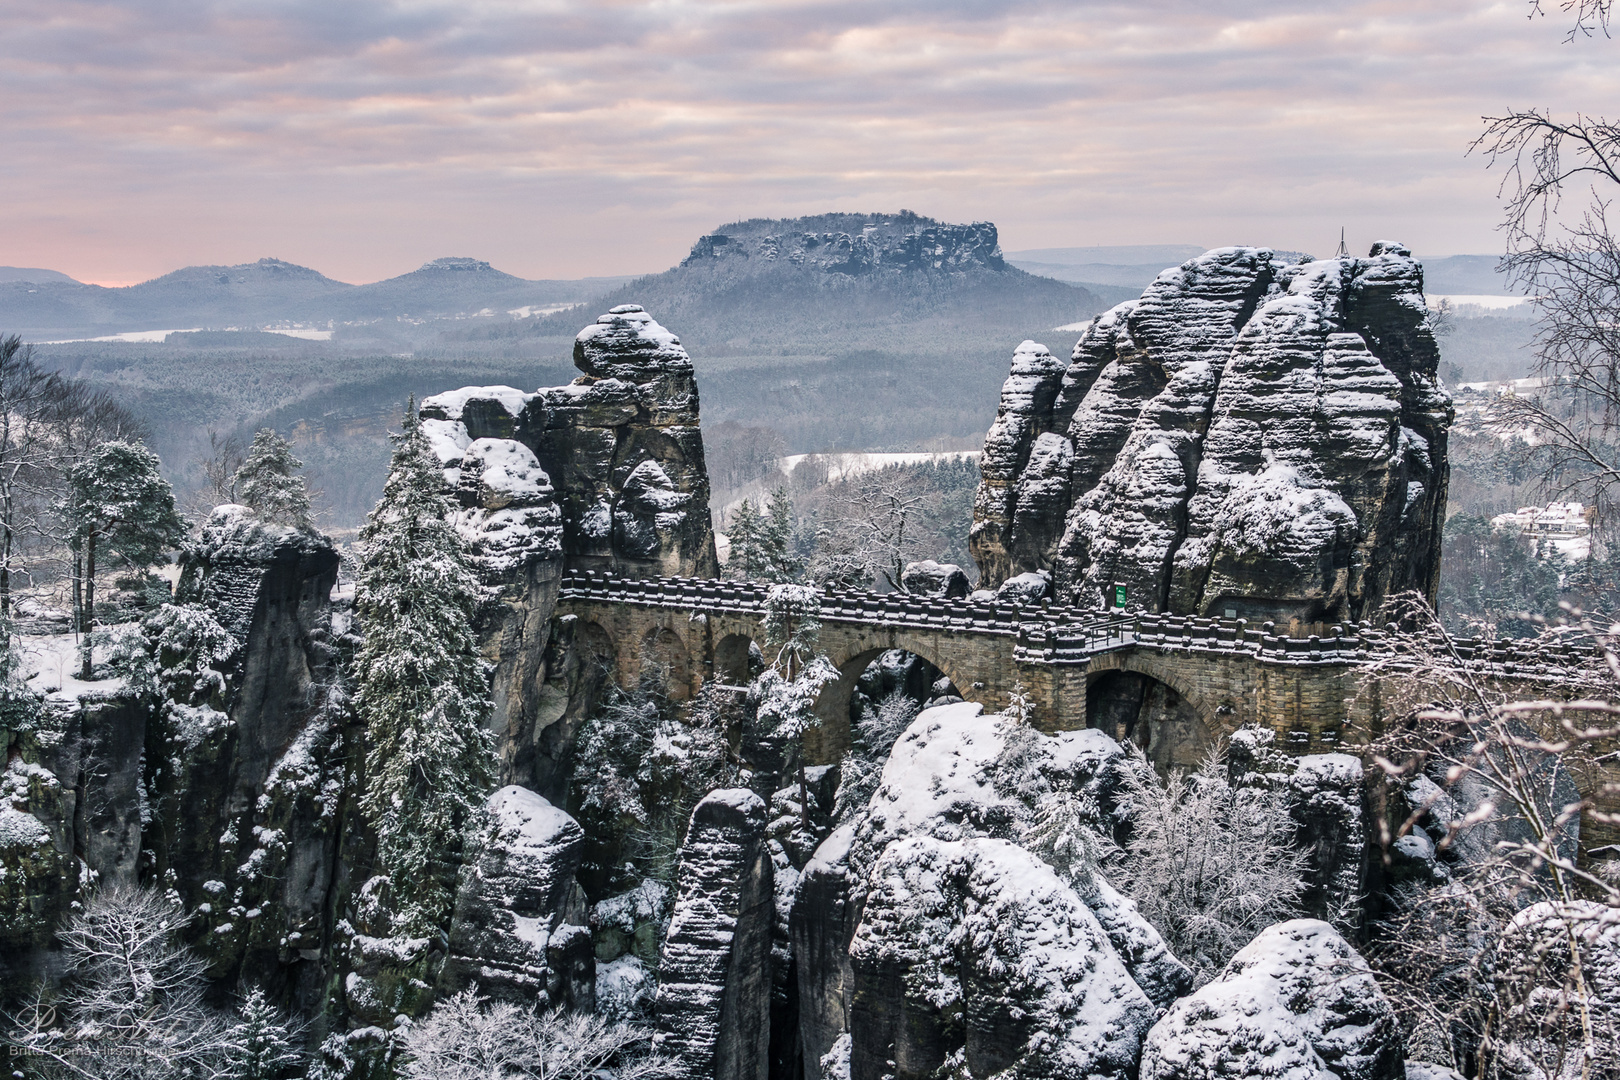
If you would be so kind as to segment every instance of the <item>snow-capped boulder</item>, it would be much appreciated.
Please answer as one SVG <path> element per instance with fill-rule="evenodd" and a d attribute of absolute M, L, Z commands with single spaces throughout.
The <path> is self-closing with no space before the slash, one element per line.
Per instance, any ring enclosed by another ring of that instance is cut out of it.
<path fill-rule="evenodd" d="M 1402 1033 L 1393 1009 L 1362 957 L 1326 922 L 1300 918 L 1268 927 L 1230 961 L 1218 978 L 1173 1005 L 1146 1036 L 1141 1063 L 1140 1080 L 1205 1080 L 1241 1076 L 1287 1077 L 1291 1080 L 1402 1080 L 1404 1073 Z"/>
<path fill-rule="evenodd" d="M 978 838 L 952 842 L 917 836 L 888 845 L 873 874 L 863 914 L 850 949 L 855 980 L 851 1062 L 851 1080 L 871 1080 L 890 1072 L 901 1080 L 931 1078 L 957 1051 L 950 1030 L 959 1024 L 964 1035 L 958 1058 L 973 1078 L 1004 1074 L 1124 1078 L 1132 1075 L 1142 1039 L 1156 1010 L 1124 966 L 1090 908 L 1040 860 L 1008 841 Z"/>
<path fill-rule="evenodd" d="M 564 1003 L 585 1009 L 594 995 L 595 973 L 584 896 L 574 879 L 583 857 L 584 833 L 572 817 L 532 791 L 514 785 L 501 788 L 486 801 L 486 823 L 457 893 L 441 987 L 449 994 L 476 982 L 482 994 L 523 1003 Z"/>
<path fill-rule="evenodd" d="M 1044 571 L 1035 571 L 1016 575 L 1007 579 L 994 591 L 994 598 L 999 602 L 1015 604 L 1021 606 L 1034 606 L 1050 596 L 1052 586 L 1050 573 Z"/>
<path fill-rule="evenodd" d="M 772 862 L 766 835 L 766 805 L 753 791 L 738 788 L 713 791 L 696 806 L 680 855 L 674 908 L 660 959 L 656 1011 L 662 1047 L 672 1062 L 669 1075 L 686 1080 L 753 1080 L 765 1076 L 770 1056 L 771 942 L 775 920 Z"/>
<path fill-rule="evenodd" d="M 943 564 L 933 560 L 923 560 L 906 564 L 903 571 L 901 581 L 906 590 L 915 595 L 951 599 L 963 598 L 968 595 L 970 585 L 966 573 L 956 564 Z"/>
<path fill-rule="evenodd" d="M 1137 1042 L 1157 1010 L 1190 986 L 1190 972 L 1167 951 L 1158 933 L 1100 875 L 1070 884 L 1015 842 L 1031 818 L 1033 788 L 1087 792 L 1103 804 L 1121 748 L 1102 732 L 1091 730 L 1045 735 L 983 714 L 977 704 L 959 703 L 924 710 L 896 743 L 862 819 L 829 837 L 805 871 L 794 916 L 796 954 L 817 969 L 801 976 L 801 1037 L 807 1064 L 832 1050 L 842 1029 L 852 1034 L 851 1077 L 879 1077 L 893 1057 L 901 1076 L 928 1076 L 952 1054 L 958 1054 L 975 1077 L 1017 1064 L 1066 1061 L 1062 1067 L 1108 1075 L 1133 1063 Z M 980 960 L 992 923 L 1012 935 L 1004 946 L 1024 960 Z M 1080 970 L 1111 973 L 1081 992 L 1055 973 Z M 1085 1008 L 1099 1026 L 1075 1028 L 1064 1009 Z M 1061 933 L 1029 914 L 1034 911 L 1060 912 Z M 1140 1023 L 1110 1019 L 1117 1004 Z M 1009 732 L 1019 731 L 1020 752 L 1008 754 Z M 1092 1049 L 1068 1045 L 1069 1031 Z M 1052 958 L 1040 951 L 1043 940 L 1060 954 Z M 959 1009 L 965 1030 L 950 1016 Z M 1069 986 L 1068 999 L 1052 987 Z"/>
<path fill-rule="evenodd" d="M 1219 248 L 1161 274 L 1140 297 L 1092 320 L 1064 366 L 1032 342 L 1019 347 L 985 446 L 970 544 L 987 586 L 1049 566 L 1062 601 L 1094 607 L 1113 583 L 1126 584 L 1131 607 L 1203 614 L 1234 608 L 1248 618 L 1358 620 L 1401 589 L 1431 590 L 1437 571 L 1451 405 L 1436 378 L 1438 355 L 1423 299 L 1421 266 L 1398 244 L 1378 243 L 1367 257 L 1304 261 L 1262 248 Z"/>

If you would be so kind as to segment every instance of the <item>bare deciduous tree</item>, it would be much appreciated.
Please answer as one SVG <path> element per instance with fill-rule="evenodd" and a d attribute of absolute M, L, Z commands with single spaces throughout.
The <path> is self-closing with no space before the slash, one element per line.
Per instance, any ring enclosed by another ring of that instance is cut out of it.
<path fill-rule="evenodd" d="M 1620 760 L 1620 664 L 1608 621 L 1576 617 L 1536 641 L 1569 697 L 1515 702 L 1500 688 L 1500 675 L 1449 634 L 1419 598 L 1406 596 L 1398 610 L 1408 630 L 1393 632 L 1367 677 L 1396 692 L 1385 700 L 1399 720 L 1374 748 L 1388 800 L 1411 807 L 1403 821 L 1382 819 L 1385 862 L 1396 852 L 1437 851 L 1431 878 L 1405 881 L 1394 889 L 1394 905 L 1377 927 L 1372 958 L 1408 1025 L 1412 1054 L 1479 1076 L 1612 1077 L 1620 1074 L 1620 887 L 1611 864 L 1578 858 L 1579 827 L 1620 825 L 1620 816 L 1604 808 L 1620 788 L 1613 779 Z"/>
<path fill-rule="evenodd" d="M 1530 430 L 1547 446 L 1552 465 L 1548 485 L 1559 494 L 1580 492 L 1601 510 L 1608 509 L 1620 478 L 1620 248 L 1607 220 L 1611 200 L 1620 190 L 1620 127 L 1600 117 L 1575 116 L 1570 122 L 1555 121 L 1549 111 L 1527 110 L 1486 118 L 1486 130 L 1472 146 L 1504 171 L 1499 193 L 1503 203 L 1507 251 L 1502 264 L 1513 282 L 1535 298 L 1540 317 L 1536 345 L 1536 373 L 1544 380 L 1539 392 L 1503 398 L 1493 419 L 1505 430 Z"/>
<path fill-rule="evenodd" d="M 1574 23 L 1566 37 L 1566 41 L 1572 41 L 1578 37 L 1591 37 L 1601 33 L 1605 37 L 1609 36 L 1609 26 L 1612 10 L 1612 0 L 1554 0 L 1559 10 L 1574 16 Z M 1547 5 L 1541 0 L 1529 0 L 1531 18 L 1545 15 Z"/>
<path fill-rule="evenodd" d="M 907 483 L 903 473 L 893 470 L 878 470 L 841 481 L 834 503 L 817 534 L 817 548 L 809 570 L 814 581 L 830 580 L 846 587 L 866 587 L 879 578 L 895 591 L 905 591 L 901 578 L 906 564 L 924 556 L 917 546 L 917 522 L 924 512 L 929 498 Z"/>
<path fill-rule="evenodd" d="M 197 1077 L 224 1080 L 241 1076 L 243 1060 L 264 1062 L 266 1043 L 278 1044 L 271 1058 L 286 1066 L 290 1054 L 288 1033 L 283 1021 L 254 994 L 240 1024 L 204 1004 L 206 962 L 176 940 L 189 919 L 173 899 L 151 890 L 114 885 L 93 895 L 59 934 L 68 976 L 59 994 L 42 991 L 13 1019 L 12 1042 L 22 1050 L 34 1072 L 46 1077 L 91 1080 L 162 1080 Z"/>
<path fill-rule="evenodd" d="M 1305 854 L 1293 844 L 1294 825 L 1283 793 L 1261 787 L 1240 787 L 1229 780 L 1222 747 L 1215 748 L 1192 776 L 1175 771 L 1162 781 L 1138 752 L 1123 773 L 1123 798 L 1130 804 L 1132 833 L 1117 867 L 1123 890 L 1160 933 L 1171 952 L 1193 969 L 1197 986 L 1206 983 L 1263 928 L 1291 916 L 1304 889 Z"/>
<path fill-rule="evenodd" d="M 638 1025 L 575 1012 L 526 1010 L 509 1003 L 482 1004 L 474 987 L 436 1005 L 429 1015 L 411 1026 L 404 1038 L 407 1057 L 402 1074 L 410 1080 L 466 1080 L 474 1077 L 492 1080 L 638 1080 L 668 1075 L 670 1063 L 650 1050 L 651 1032 Z"/>

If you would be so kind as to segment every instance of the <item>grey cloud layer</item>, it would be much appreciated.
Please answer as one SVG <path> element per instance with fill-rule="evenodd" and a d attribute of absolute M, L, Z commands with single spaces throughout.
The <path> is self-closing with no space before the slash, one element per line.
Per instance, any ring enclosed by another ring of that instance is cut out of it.
<path fill-rule="evenodd" d="M 1481 115 L 1516 103 L 1595 108 L 1617 96 L 1613 48 L 1560 45 L 1557 26 L 1525 23 L 1520 3 L 1000 3 L 974 2 L 592 3 L 479 0 L 379 3 L 12 0 L 0 18 L 0 133 L 12 150 L 0 171 L 13 197 L 0 222 L 12 239 L 5 261 L 77 267 L 80 273 L 139 276 L 186 261 L 276 252 L 352 278 L 381 276 L 450 250 L 494 258 L 519 273 L 607 272 L 666 265 L 698 228 L 743 215 L 878 206 L 998 220 L 1012 244 L 1153 241 L 1302 243 L 1295 235 L 1343 220 L 1434 248 L 1491 244 L 1491 178 L 1461 155 Z"/>

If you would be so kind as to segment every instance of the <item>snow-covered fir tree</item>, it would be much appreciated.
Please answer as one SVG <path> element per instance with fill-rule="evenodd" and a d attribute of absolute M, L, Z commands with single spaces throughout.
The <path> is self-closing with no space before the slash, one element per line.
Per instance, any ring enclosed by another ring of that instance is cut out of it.
<path fill-rule="evenodd" d="M 797 581 L 804 567 L 796 555 L 792 503 L 785 487 L 777 487 L 763 508 L 746 499 L 734 510 L 728 534 L 730 550 L 727 566 L 728 575 L 739 579 L 786 583 Z"/>
<path fill-rule="evenodd" d="M 302 527 L 309 522 L 310 498 L 306 479 L 297 473 L 304 465 L 292 453 L 288 442 L 271 429 L 266 428 L 258 431 L 242 465 L 235 472 L 233 483 L 237 498 L 244 504 L 253 508 L 264 520 Z"/>
<path fill-rule="evenodd" d="M 186 525 L 177 511 L 171 486 L 162 478 L 158 456 L 140 443 L 112 441 L 100 445 L 69 471 L 67 496 L 62 508 L 71 532 L 71 547 L 82 560 L 82 579 L 75 582 L 80 633 L 89 634 L 95 613 L 97 575 L 107 562 L 128 570 L 144 571 L 184 538 Z M 91 678 L 91 653 L 87 643 L 84 650 L 81 677 Z"/>
<path fill-rule="evenodd" d="M 785 487 L 777 487 L 772 493 L 764 513 L 760 518 L 760 552 L 762 564 L 761 578 L 776 583 L 788 583 L 798 580 L 803 570 L 803 565 L 795 551 L 792 503 Z"/>
<path fill-rule="evenodd" d="M 480 591 L 453 523 L 453 509 L 442 491 L 444 477 L 412 406 L 406 412 L 403 431 L 398 437 L 383 495 L 361 531 L 362 556 L 356 591 L 356 612 L 366 636 L 355 657 L 355 708 L 367 731 L 366 780 L 360 806 L 378 836 L 380 861 L 391 879 L 396 933 L 434 933 L 449 913 L 464 832 L 494 785 L 494 740 L 482 724 L 491 707 L 487 676 L 471 623 Z"/>
<path fill-rule="evenodd" d="M 304 1074 L 305 1058 L 285 1020 L 260 989 L 254 988 L 238 1007 L 238 1020 L 225 1033 L 224 1062 L 219 1074 L 223 1080 L 287 1080 Z"/>
<path fill-rule="evenodd" d="M 726 570 L 728 576 L 744 580 L 753 580 L 764 565 L 761 549 L 761 516 L 752 501 L 744 499 L 734 511 L 728 533 L 730 547 Z"/>

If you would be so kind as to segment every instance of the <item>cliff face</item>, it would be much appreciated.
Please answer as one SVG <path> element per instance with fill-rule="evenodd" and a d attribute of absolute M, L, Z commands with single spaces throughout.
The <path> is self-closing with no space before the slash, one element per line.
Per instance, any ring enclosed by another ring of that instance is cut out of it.
<path fill-rule="evenodd" d="M 718 576 L 696 382 L 691 361 L 677 338 L 635 305 L 622 305 L 578 333 L 574 361 L 583 374 L 572 383 L 530 393 L 506 386 L 468 387 L 423 399 L 419 415 L 445 471 L 447 491 L 460 505 L 456 521 L 488 592 L 476 626 L 493 671 L 494 713 L 490 721 L 502 749 L 504 782 L 522 785 L 558 801 L 567 793 L 562 769 L 574 732 L 597 688 L 568 635 L 555 635 L 551 622 L 564 566 L 636 576 Z"/>
<path fill-rule="evenodd" d="M 1399 244 L 1379 243 L 1366 258 L 1291 262 L 1266 249 L 1220 248 L 1163 273 L 1141 296 L 1092 320 L 1064 365 L 1032 341 L 1019 347 L 986 443 L 970 543 L 987 587 L 1028 571 L 1050 570 L 1061 599 L 1089 607 L 1112 601 L 1115 585 L 1124 585 L 1130 609 L 1307 621 L 1369 617 L 1389 594 L 1410 588 L 1434 596 L 1447 480 L 1446 438 L 1453 411 L 1435 376 L 1438 355 L 1422 294 L 1422 269 Z"/>
<path fill-rule="evenodd" d="M 699 423 L 698 393 L 691 360 L 677 338 L 636 305 L 620 305 L 578 333 L 574 350 L 575 364 L 583 374 L 568 385 L 526 393 L 507 387 L 471 387 L 424 399 L 420 410 L 462 504 L 485 512 L 462 523 L 464 535 L 504 530 L 494 517 L 499 509 L 468 476 L 476 469 L 485 476 L 489 467 L 474 460 L 479 450 L 501 470 L 522 469 L 530 519 L 511 525 L 510 557 L 490 570 L 499 576 L 526 562 L 561 555 L 569 566 L 639 576 L 680 575 L 716 576 L 718 567 L 708 510 L 709 484 Z"/>

